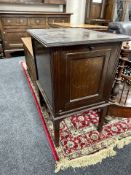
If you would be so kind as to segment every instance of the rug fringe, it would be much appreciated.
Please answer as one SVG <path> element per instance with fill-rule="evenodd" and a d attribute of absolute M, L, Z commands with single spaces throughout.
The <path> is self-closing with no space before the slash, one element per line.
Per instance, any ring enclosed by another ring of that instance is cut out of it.
<path fill-rule="evenodd" d="M 127 137 L 120 140 L 117 140 L 117 144 L 116 145 L 118 149 L 120 149 L 127 145 L 131 143 L 131 136 L 129 137 Z"/>
<path fill-rule="evenodd" d="M 112 157 L 116 155 L 116 151 L 114 151 L 114 148 L 117 147 L 119 149 L 123 148 L 124 146 L 129 144 L 130 142 L 131 144 L 131 137 L 129 137 L 119 140 L 117 139 L 115 143 L 110 146 L 109 147 L 102 150 L 100 150 L 100 151 L 90 155 L 85 156 L 71 160 L 66 159 L 66 158 L 56 163 L 55 173 L 59 172 L 60 170 L 64 170 L 70 167 L 74 168 L 87 167 L 91 165 L 94 165 L 98 163 L 101 163 L 103 159 L 107 158 L 108 157 Z"/>

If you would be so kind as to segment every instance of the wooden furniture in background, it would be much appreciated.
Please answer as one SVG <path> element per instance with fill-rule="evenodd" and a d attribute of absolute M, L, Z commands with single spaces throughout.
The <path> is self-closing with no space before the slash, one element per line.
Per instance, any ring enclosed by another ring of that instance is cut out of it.
<path fill-rule="evenodd" d="M 86 23 L 99 24 L 107 24 L 112 21 L 131 21 L 131 0 L 97 0 L 87 0 L 86 7 L 86 14 L 85 21 Z"/>
<path fill-rule="evenodd" d="M 27 70 L 31 78 L 33 84 L 37 92 L 37 87 L 36 82 L 37 78 L 35 64 L 33 51 L 31 38 L 29 37 L 24 37 L 23 39 L 22 37 L 23 46 L 25 54 L 25 58 L 27 67 Z"/>
<path fill-rule="evenodd" d="M 116 5 L 115 0 L 108 0 L 106 1 L 105 12 L 104 17 L 106 20 L 113 21 L 114 19 L 115 7 Z"/>
<path fill-rule="evenodd" d="M 105 9 L 105 17 L 103 17 L 107 20 L 114 21 L 131 21 L 131 0 L 107 0 L 106 6 Z"/>
<path fill-rule="evenodd" d="M 44 12 L 33 12 L 25 11 L 27 12 L 9 11 L 0 11 L 0 20 L 1 26 L 0 28 L 3 42 L 3 46 L 5 57 L 11 57 L 11 53 L 23 50 L 23 45 L 21 39 L 23 37 L 27 37 L 28 35 L 26 31 L 27 29 L 34 28 L 49 28 L 49 26 L 51 23 L 60 22 L 64 23 L 66 22 L 70 22 L 70 13 L 62 13 Z"/>
<path fill-rule="evenodd" d="M 108 30 L 108 26 L 94 25 L 88 24 L 84 24 L 76 25 L 68 23 L 51 23 L 50 26 L 56 28 L 61 28 L 59 27 L 68 28 L 83 28 L 93 30 L 105 32 Z"/>
<path fill-rule="evenodd" d="M 113 89 L 114 93 L 113 99 L 112 100 L 116 103 L 111 103 L 108 107 L 106 115 L 114 117 L 127 118 L 131 118 L 131 91 L 130 93 L 131 85 L 131 75 L 128 75 L 123 72 L 124 67 L 126 62 L 131 63 L 131 61 L 128 60 L 128 57 L 131 51 L 130 45 L 131 47 L 131 42 L 125 42 L 127 43 L 123 43 L 121 55 L 120 60 L 120 64 L 119 64 L 116 78 Z M 104 122 L 105 118 L 104 120 L 103 118 L 103 124 Z M 120 87 L 121 85 L 121 89 Z"/>
<path fill-rule="evenodd" d="M 106 33 L 99 32 L 83 29 L 69 28 L 71 29 L 52 29 L 48 30 L 44 29 L 33 29 L 28 31 L 32 37 L 33 49 L 35 57 L 37 80 L 37 85 L 39 90 L 41 105 L 44 99 L 48 108 L 53 121 L 54 128 L 55 142 L 56 146 L 60 145 L 59 144 L 59 133 L 60 121 L 65 118 L 73 114 L 82 112 L 91 109 L 101 108 L 101 114 L 99 128 L 100 130 L 103 123 L 103 116 L 105 116 L 107 109 L 108 104 L 109 106 L 109 101 L 117 67 L 117 65 L 121 48 L 121 41 L 128 40 L 128 36 L 124 36 Z"/>
<path fill-rule="evenodd" d="M 109 0 L 86 0 L 86 8 L 85 23 L 98 24 L 102 24 L 107 25 L 109 21 L 109 19 L 108 21 L 105 17 L 106 10 L 105 12 L 107 1 Z"/>
<path fill-rule="evenodd" d="M 129 55 L 131 55 L 131 42 L 124 42 L 122 46 L 121 53 L 120 61 L 119 61 L 120 63 L 118 67 L 118 69 L 114 84 L 112 91 L 112 95 L 111 100 L 113 102 L 117 102 L 117 97 L 119 96 L 120 92 L 120 84 L 121 86 L 123 75 L 122 77 L 124 69 L 126 64 L 131 64 L 131 61 L 129 59 Z M 126 78 L 126 74 L 124 77 Z"/>

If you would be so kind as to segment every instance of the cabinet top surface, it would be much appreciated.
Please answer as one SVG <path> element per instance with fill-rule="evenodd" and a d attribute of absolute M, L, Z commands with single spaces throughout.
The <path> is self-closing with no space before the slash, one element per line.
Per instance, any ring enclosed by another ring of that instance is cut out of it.
<path fill-rule="evenodd" d="M 30 35 L 46 47 L 54 47 L 67 46 L 85 44 L 91 44 L 102 43 L 115 42 L 119 42 L 124 41 L 131 40 L 131 37 L 129 36 L 117 34 L 107 33 L 103 32 L 99 32 L 91 30 L 79 28 L 54 28 L 50 29 L 31 29 L 27 30 Z"/>

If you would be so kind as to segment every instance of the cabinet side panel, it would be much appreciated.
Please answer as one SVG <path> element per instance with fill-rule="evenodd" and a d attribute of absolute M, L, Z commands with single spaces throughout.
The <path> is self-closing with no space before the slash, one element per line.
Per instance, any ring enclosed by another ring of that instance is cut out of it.
<path fill-rule="evenodd" d="M 43 89 L 47 99 L 48 99 L 52 106 L 52 92 L 51 79 L 51 75 L 50 60 L 51 58 L 49 49 L 48 49 L 44 47 L 35 40 L 34 43 L 34 49 L 36 61 L 38 77 L 38 81 L 42 89 Z"/>

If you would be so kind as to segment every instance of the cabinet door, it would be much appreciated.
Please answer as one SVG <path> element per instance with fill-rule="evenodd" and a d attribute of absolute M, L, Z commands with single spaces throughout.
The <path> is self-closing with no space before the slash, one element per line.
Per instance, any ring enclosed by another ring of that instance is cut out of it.
<path fill-rule="evenodd" d="M 54 58 L 54 62 L 55 68 L 53 73 L 55 85 L 54 83 L 54 99 L 55 109 L 57 113 L 62 114 L 66 111 L 72 111 L 100 105 L 107 103 L 110 95 L 114 79 L 118 60 L 118 56 L 120 49 L 120 44 L 119 46 L 115 44 L 109 45 L 92 45 L 91 48 L 88 46 L 83 46 L 82 50 L 79 46 L 68 50 L 66 47 L 64 51 L 62 49 L 58 56 L 56 51 L 55 53 L 56 57 Z"/>
<path fill-rule="evenodd" d="M 110 50 L 101 50 L 99 51 L 92 51 L 86 52 L 80 53 L 82 52 L 74 53 L 68 53 L 65 55 L 66 63 L 66 73 L 65 77 L 66 83 L 65 89 L 66 93 L 65 100 L 65 108 L 69 108 L 78 105 L 82 105 L 85 103 L 89 105 L 93 103 L 101 102 L 105 100 L 103 96 L 104 95 L 105 87 L 104 87 L 106 79 L 106 75 L 108 63 L 110 56 Z"/>
<path fill-rule="evenodd" d="M 27 36 L 27 32 L 24 30 L 19 30 L 13 29 L 11 30 L 6 30 L 3 32 L 4 42 L 4 48 L 7 49 L 24 48 L 23 47 L 22 41 L 21 39 L 22 37 L 26 37 Z"/>
<path fill-rule="evenodd" d="M 44 18 L 37 17 L 33 17 L 35 18 L 29 18 L 28 21 L 28 25 L 32 28 L 46 28 L 46 18 L 42 17 Z"/>

